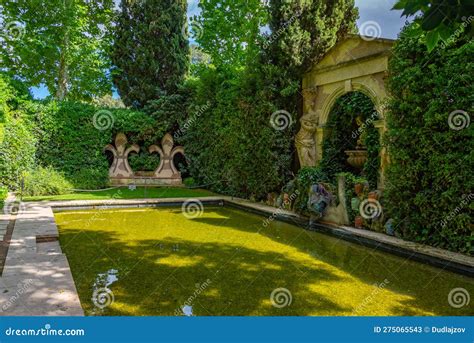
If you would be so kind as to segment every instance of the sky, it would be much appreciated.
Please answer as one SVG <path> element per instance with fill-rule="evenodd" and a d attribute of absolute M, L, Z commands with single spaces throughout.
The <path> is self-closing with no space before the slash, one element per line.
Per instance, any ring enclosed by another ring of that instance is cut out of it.
<path fill-rule="evenodd" d="M 385 38 L 396 39 L 398 34 L 403 26 L 406 20 L 400 16 L 401 12 L 391 10 L 396 0 L 355 0 L 356 5 L 359 9 L 359 13 L 360 17 L 357 23 L 361 34 L 371 36 L 375 36 Z M 198 0 L 188 0 L 188 16 L 192 16 L 199 13 Z M 32 89 L 34 97 L 39 99 L 44 98 L 49 94 L 45 87 L 38 87 Z"/>

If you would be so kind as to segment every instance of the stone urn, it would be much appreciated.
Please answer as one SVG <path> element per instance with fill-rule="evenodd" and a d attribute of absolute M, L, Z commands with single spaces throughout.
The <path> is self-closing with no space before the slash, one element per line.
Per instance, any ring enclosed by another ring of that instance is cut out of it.
<path fill-rule="evenodd" d="M 358 170 L 362 170 L 367 160 L 367 150 L 363 150 L 362 149 L 358 150 L 349 150 L 345 151 L 345 152 L 348 157 L 347 162 L 353 167 Z"/>

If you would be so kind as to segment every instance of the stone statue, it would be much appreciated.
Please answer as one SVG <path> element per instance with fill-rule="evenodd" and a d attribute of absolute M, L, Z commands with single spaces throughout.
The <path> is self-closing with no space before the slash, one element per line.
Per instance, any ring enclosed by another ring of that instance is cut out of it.
<path fill-rule="evenodd" d="M 304 114 L 300 121 L 301 123 L 301 128 L 295 139 L 295 144 L 297 148 L 301 167 L 314 166 L 316 165 L 317 156 L 316 145 L 316 139 L 315 135 L 318 123 L 318 117 L 316 111 L 316 97 L 318 89 L 314 87 L 312 88 L 307 88 L 303 90 L 304 104 Z"/>
<path fill-rule="evenodd" d="M 138 145 L 135 144 L 127 148 L 128 140 L 124 133 L 120 133 L 116 135 L 115 143 L 115 147 L 110 144 L 105 147 L 105 150 L 112 152 L 114 156 L 114 160 L 109 170 L 109 178 L 133 178 L 134 174 L 128 162 L 128 155 L 132 152 L 139 153 L 140 149 Z"/>
<path fill-rule="evenodd" d="M 174 156 L 179 153 L 184 154 L 184 148 L 180 146 L 173 148 L 174 144 L 174 140 L 170 134 L 166 134 L 162 140 L 161 147 L 154 145 L 149 148 L 149 153 L 158 153 L 160 156 L 160 164 L 154 173 L 154 177 L 164 179 L 172 179 L 180 183 L 181 181 L 181 175 L 174 165 L 173 160 Z"/>
<path fill-rule="evenodd" d="M 315 133 L 317 129 L 317 119 L 314 115 L 310 114 L 302 117 L 301 122 L 301 128 L 295 138 L 295 144 L 298 151 L 298 154 L 301 167 L 315 166 L 317 158 L 316 143 Z"/>

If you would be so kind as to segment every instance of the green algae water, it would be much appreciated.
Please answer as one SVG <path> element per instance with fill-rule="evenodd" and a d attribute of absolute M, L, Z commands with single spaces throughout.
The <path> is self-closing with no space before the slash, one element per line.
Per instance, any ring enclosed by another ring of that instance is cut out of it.
<path fill-rule="evenodd" d="M 161 316 L 185 315 L 214 316 L 256 315 L 261 316 L 353 316 L 474 315 L 473 307 L 463 299 L 474 294 L 473 279 L 337 239 L 323 234 L 307 231 L 286 223 L 274 221 L 268 226 L 264 225 L 265 218 L 230 208 L 206 207 L 202 215 L 195 218 L 186 218 L 180 208 L 117 209 L 62 212 L 54 214 L 59 228 L 61 246 L 68 259 L 84 310 L 88 315 Z"/>

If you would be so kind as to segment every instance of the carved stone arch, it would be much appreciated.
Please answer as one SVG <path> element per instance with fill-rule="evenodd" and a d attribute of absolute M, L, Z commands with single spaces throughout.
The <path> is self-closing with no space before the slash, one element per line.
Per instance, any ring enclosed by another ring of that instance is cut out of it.
<path fill-rule="evenodd" d="M 375 38 L 368 39 L 357 35 L 349 35 L 330 50 L 320 62 L 315 65 L 303 78 L 304 113 L 301 119 L 301 128 L 296 136 L 295 141 L 301 166 L 317 166 L 322 157 L 322 151 L 323 141 L 329 130 L 326 126 L 330 113 L 338 98 L 350 92 L 360 92 L 366 95 L 372 100 L 379 116 L 378 120 L 374 121 L 374 126 L 381 132 L 381 138 L 386 128 L 385 121 L 385 103 L 388 98 L 388 94 L 385 83 L 385 79 L 388 72 L 388 63 L 394 40 Z M 381 176 L 380 187 L 383 188 L 383 173 L 388 160 L 386 150 L 382 148 L 381 155 L 382 164 L 380 172 Z"/>
<path fill-rule="evenodd" d="M 320 119 L 319 123 L 322 127 L 326 124 L 329 119 L 329 116 L 335 104 L 338 99 L 346 94 L 353 92 L 359 92 L 369 97 L 373 103 L 376 109 L 380 116 L 380 120 L 384 118 L 384 114 L 381 112 L 379 110 L 382 105 L 382 100 L 372 88 L 361 82 L 352 82 L 352 87 L 349 91 L 344 85 L 339 86 L 324 102 L 322 106 Z"/>

